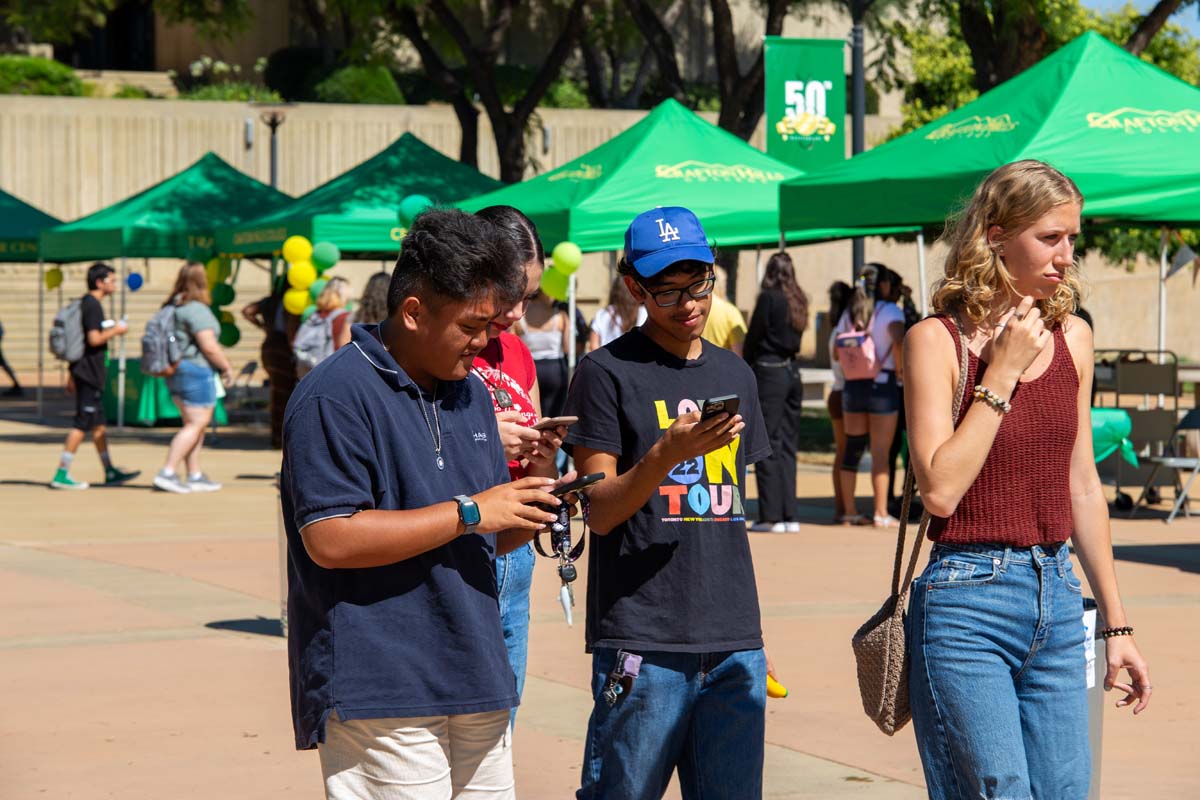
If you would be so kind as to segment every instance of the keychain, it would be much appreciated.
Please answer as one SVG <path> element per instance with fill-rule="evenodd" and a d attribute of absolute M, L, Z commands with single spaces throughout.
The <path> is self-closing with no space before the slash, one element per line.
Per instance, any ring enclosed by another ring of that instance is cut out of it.
<path fill-rule="evenodd" d="M 534 547 L 541 556 L 558 559 L 558 573 L 562 583 L 559 592 L 559 601 L 563 608 L 568 626 L 573 626 L 573 616 L 574 598 L 573 583 L 577 577 L 577 572 L 574 562 L 583 554 L 586 538 L 586 528 L 589 510 L 589 502 L 586 495 L 581 490 L 578 494 L 585 530 L 578 543 L 573 545 L 570 527 L 570 508 L 565 502 L 556 509 L 548 509 L 553 513 L 557 512 L 558 517 L 549 527 L 550 544 L 551 552 L 546 552 L 541 543 L 540 532 L 534 536 Z"/>

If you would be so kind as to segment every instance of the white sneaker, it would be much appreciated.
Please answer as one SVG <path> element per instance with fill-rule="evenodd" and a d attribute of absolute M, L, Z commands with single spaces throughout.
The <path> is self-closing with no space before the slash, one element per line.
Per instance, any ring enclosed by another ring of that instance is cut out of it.
<path fill-rule="evenodd" d="M 190 493 L 192 489 L 176 474 L 170 474 L 160 471 L 153 480 L 154 487 L 160 490 L 173 493 L 182 494 Z"/>
<path fill-rule="evenodd" d="M 202 473 L 194 477 L 189 477 L 187 481 L 187 486 L 191 492 L 214 492 L 222 489 L 222 484 L 211 480 Z"/>
<path fill-rule="evenodd" d="M 790 532 L 787 527 L 787 523 L 781 522 L 772 523 L 759 521 L 752 524 L 748 527 L 749 532 L 762 533 L 783 533 Z"/>
<path fill-rule="evenodd" d="M 801 530 L 800 522 L 796 521 L 788 521 L 784 523 L 786 533 L 799 533 Z"/>

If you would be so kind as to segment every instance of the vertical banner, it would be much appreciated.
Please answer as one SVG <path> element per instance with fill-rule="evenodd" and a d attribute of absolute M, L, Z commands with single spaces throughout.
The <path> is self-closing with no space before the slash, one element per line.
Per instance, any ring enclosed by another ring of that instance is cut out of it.
<path fill-rule="evenodd" d="M 766 137 L 768 154 L 807 172 L 846 158 L 844 125 L 847 103 L 843 40 L 787 38 L 767 36 L 765 40 L 765 81 Z"/>

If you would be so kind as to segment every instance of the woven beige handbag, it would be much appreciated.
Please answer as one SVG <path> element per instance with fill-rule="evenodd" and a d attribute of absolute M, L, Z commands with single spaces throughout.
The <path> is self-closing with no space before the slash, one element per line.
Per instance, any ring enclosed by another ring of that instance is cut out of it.
<path fill-rule="evenodd" d="M 908 688 L 908 660 L 904 625 L 908 596 L 919 554 L 931 519 L 927 512 L 923 514 L 913 549 L 902 584 L 901 575 L 907 526 L 915 479 L 911 455 L 905 475 L 904 491 L 890 596 L 876 613 L 859 628 L 852 638 L 852 646 L 856 661 L 859 687 L 865 713 L 886 734 L 891 736 L 911 719 Z M 957 424 L 967 380 L 967 344 L 956 321 L 960 354 L 959 377 L 953 401 L 952 420 Z"/>

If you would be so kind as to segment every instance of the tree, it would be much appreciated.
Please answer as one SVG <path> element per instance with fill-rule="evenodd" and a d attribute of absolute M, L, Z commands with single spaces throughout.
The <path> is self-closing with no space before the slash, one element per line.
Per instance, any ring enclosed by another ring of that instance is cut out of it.
<path fill-rule="evenodd" d="M 655 53 L 622 0 L 591 0 L 588 5 L 588 22 L 579 43 L 589 103 L 596 108 L 636 108 L 640 106 L 656 63 Z M 683 0 L 674 0 L 661 16 L 667 26 L 672 26 L 683 6 Z"/>
<path fill-rule="evenodd" d="M 1125 49 L 1135 55 L 1141 55 L 1149 44 L 1172 16 L 1185 6 L 1197 3 L 1197 0 L 1159 0 L 1152 9 L 1141 18 L 1136 28 L 1126 41 Z"/>
<path fill-rule="evenodd" d="M 33 41 L 67 42 L 95 27 L 104 27 L 109 14 L 119 5 L 119 0 L 0 0 L 0 17 L 10 28 L 22 31 L 27 39 Z M 171 23 L 189 23 L 195 26 L 203 38 L 220 39 L 246 29 L 254 18 L 249 0 L 151 0 L 155 12 Z"/>
<path fill-rule="evenodd" d="M 527 165 L 525 139 L 527 126 L 537 106 L 559 74 L 583 30 L 585 0 L 572 0 L 564 13 L 556 39 L 522 95 L 507 109 L 495 74 L 502 45 L 513 23 L 517 0 L 498 0 L 479 10 L 483 16 L 480 35 L 474 40 L 459 14 L 444 0 L 430 0 L 420 14 L 410 3 L 393 0 L 389 15 L 417 50 L 427 71 L 453 97 L 466 96 L 466 83 L 452 73 L 429 34 L 435 25 L 447 36 L 465 67 L 465 74 L 491 122 L 499 155 L 501 180 L 511 183 L 522 180 Z M 461 123 L 465 121 L 466 109 L 455 105 Z M 548 4 L 541 10 L 549 17 L 555 5 Z M 467 129 L 464 125 L 464 152 L 466 147 Z"/>

